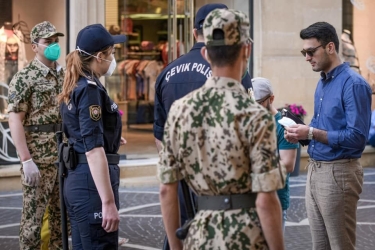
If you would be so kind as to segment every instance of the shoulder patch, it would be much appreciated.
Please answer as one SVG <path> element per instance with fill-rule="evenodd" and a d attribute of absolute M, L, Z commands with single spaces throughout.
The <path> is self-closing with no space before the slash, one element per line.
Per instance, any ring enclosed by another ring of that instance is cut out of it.
<path fill-rule="evenodd" d="M 101 107 L 98 105 L 91 105 L 89 108 L 90 118 L 95 121 L 97 121 L 101 119 Z"/>

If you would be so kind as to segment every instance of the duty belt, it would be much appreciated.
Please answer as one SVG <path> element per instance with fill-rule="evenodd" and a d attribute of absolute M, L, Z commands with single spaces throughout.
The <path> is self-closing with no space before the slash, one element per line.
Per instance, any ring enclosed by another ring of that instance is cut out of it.
<path fill-rule="evenodd" d="M 116 154 L 106 154 L 108 164 L 111 165 L 115 165 L 119 164 L 120 159 L 120 155 Z M 86 164 L 88 163 L 87 158 L 85 154 L 77 154 L 77 164 Z"/>
<path fill-rule="evenodd" d="M 56 124 L 50 124 L 36 125 L 24 126 L 24 130 L 28 132 L 47 132 L 54 132 L 61 131 L 62 127 L 62 124 L 60 123 Z"/>
<path fill-rule="evenodd" d="M 244 209 L 252 208 L 256 208 L 256 201 L 257 193 L 248 193 L 246 194 L 223 195 L 215 196 L 198 196 L 198 211 L 203 210 L 230 210 L 239 209 L 246 208 Z"/>

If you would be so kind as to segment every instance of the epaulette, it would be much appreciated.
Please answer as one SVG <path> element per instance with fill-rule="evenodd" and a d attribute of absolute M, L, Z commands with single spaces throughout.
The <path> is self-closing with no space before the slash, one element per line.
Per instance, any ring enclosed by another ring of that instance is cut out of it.
<path fill-rule="evenodd" d="M 87 83 L 93 85 L 97 86 L 97 83 L 95 81 L 87 80 Z"/>

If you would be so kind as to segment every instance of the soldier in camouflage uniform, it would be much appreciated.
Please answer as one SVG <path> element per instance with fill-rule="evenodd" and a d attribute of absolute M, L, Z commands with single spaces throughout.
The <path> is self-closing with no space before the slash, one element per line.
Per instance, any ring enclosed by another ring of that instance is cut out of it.
<path fill-rule="evenodd" d="M 174 233 L 178 226 L 177 182 L 184 178 L 189 186 L 198 196 L 198 211 L 190 226 L 187 237 L 183 243 L 183 249 L 284 249 L 281 225 L 281 208 L 275 191 L 283 187 L 285 176 L 278 163 L 274 119 L 270 113 L 252 100 L 240 82 L 250 54 L 249 20 L 244 13 L 234 10 L 216 9 L 206 17 L 203 27 L 206 47 L 200 51 L 211 64 L 213 76 L 208 79 L 203 87 L 174 102 L 169 113 L 165 129 L 162 148 L 158 165 L 158 177 L 161 182 L 160 193 L 162 214 L 171 249 L 182 249 L 182 244 L 176 237 Z"/>
<path fill-rule="evenodd" d="M 64 35 L 58 32 L 51 23 L 45 21 L 33 27 L 31 32 L 32 48 L 36 55 L 33 61 L 15 75 L 10 83 L 8 100 L 9 123 L 11 134 L 22 164 L 21 169 L 21 178 L 23 194 L 23 207 L 20 228 L 20 249 L 40 249 L 40 235 L 43 216 L 48 204 L 49 212 L 49 222 L 50 238 L 49 249 L 62 249 L 59 193 L 57 167 L 53 164 L 57 159 L 57 144 L 55 138 L 55 132 L 61 128 L 61 117 L 59 113 L 59 108 L 56 98 L 61 91 L 64 78 L 64 71 L 56 61 L 60 54 L 59 37 Z"/>

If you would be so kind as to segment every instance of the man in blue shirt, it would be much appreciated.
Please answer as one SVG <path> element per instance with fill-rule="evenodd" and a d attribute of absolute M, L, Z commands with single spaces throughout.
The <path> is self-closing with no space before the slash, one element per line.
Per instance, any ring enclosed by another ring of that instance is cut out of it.
<path fill-rule="evenodd" d="M 338 54 L 339 48 L 339 41 L 336 31 L 333 26 L 325 22 L 319 22 L 311 25 L 300 32 L 300 36 L 303 41 L 303 48 L 301 52 L 307 61 L 311 64 L 313 71 L 321 72 L 321 78 L 318 83 L 314 97 L 314 114 L 310 125 L 295 125 L 286 128 L 285 138 L 290 142 L 296 142 L 301 139 L 311 139 L 308 149 L 310 158 L 306 186 L 306 207 L 312 235 L 313 249 L 355 249 L 356 233 L 356 210 L 363 183 L 363 171 L 359 161 L 366 144 L 370 127 L 371 111 L 371 90 L 367 82 L 346 63 L 342 63 Z"/>
<path fill-rule="evenodd" d="M 288 174 L 287 175 L 284 188 L 277 191 L 278 196 L 280 201 L 283 212 L 283 231 L 285 228 L 285 222 L 287 218 L 287 210 L 290 204 L 289 177 L 291 172 L 293 172 L 295 164 L 297 152 L 297 148 L 299 147 L 299 143 L 291 143 L 287 141 L 284 137 L 284 127 L 279 124 L 278 122 L 282 117 L 281 113 L 273 106 L 274 99 L 275 97 L 273 93 L 271 84 L 269 80 L 265 78 L 260 77 L 252 78 L 252 83 L 254 92 L 255 100 L 261 105 L 267 109 L 274 115 L 276 123 L 277 141 L 278 150 L 280 159 L 280 164 L 286 168 Z"/>
<path fill-rule="evenodd" d="M 194 90 L 203 86 L 206 81 L 212 74 L 209 63 L 202 57 L 201 52 L 202 47 L 204 47 L 203 27 L 203 23 L 207 15 L 214 9 L 227 9 L 227 5 L 214 3 L 204 5 L 197 11 L 195 21 L 193 33 L 197 42 L 189 52 L 185 55 L 180 57 L 168 65 L 158 77 L 155 84 L 154 120 L 154 124 L 153 128 L 155 140 L 158 151 L 160 151 L 163 137 L 165 123 L 167 119 L 168 113 L 171 106 L 174 101 L 184 96 Z M 182 190 L 179 186 L 179 197 L 181 212 L 181 224 L 183 224 L 186 219 L 185 207 Z M 242 79 L 242 83 L 246 90 L 252 87 L 251 82 L 251 78 L 247 72 Z"/>

